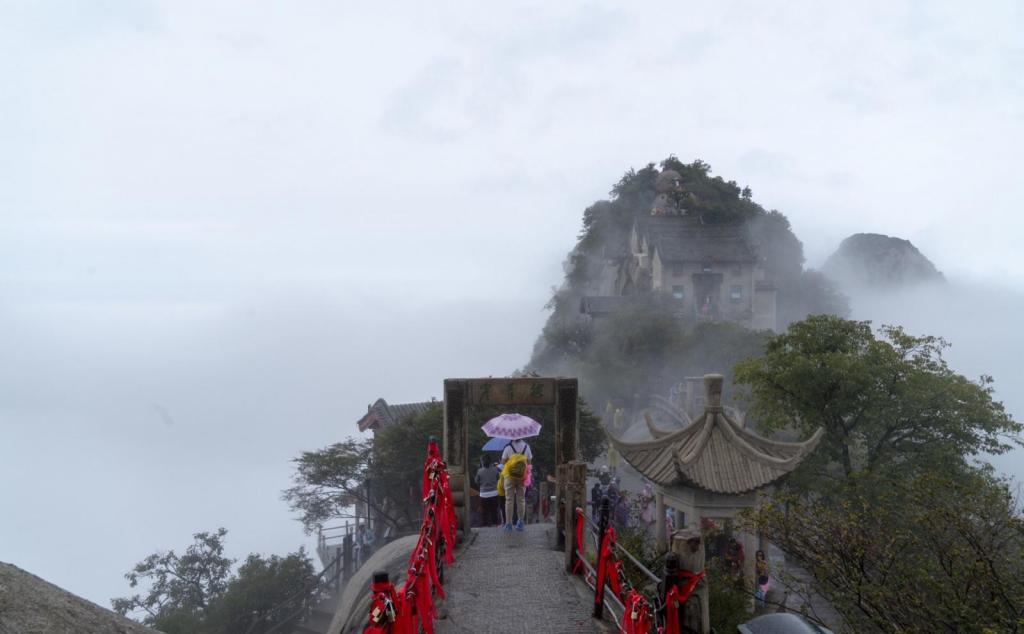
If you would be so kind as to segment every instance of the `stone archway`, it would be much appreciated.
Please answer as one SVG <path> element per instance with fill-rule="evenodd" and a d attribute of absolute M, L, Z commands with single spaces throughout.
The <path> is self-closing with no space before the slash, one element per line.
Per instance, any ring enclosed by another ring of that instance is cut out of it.
<path fill-rule="evenodd" d="M 578 379 L 567 378 L 524 377 L 513 378 L 445 379 L 444 384 L 444 423 L 443 452 L 451 480 L 454 501 L 459 519 L 460 531 L 465 532 L 470 526 L 470 494 L 471 467 L 468 463 L 469 450 L 468 445 L 469 427 L 472 412 L 478 407 L 507 407 L 511 410 L 518 406 L 550 406 L 553 410 L 556 472 L 561 479 L 565 470 L 562 466 L 580 458 L 579 444 Z M 560 498 L 565 490 L 563 482 L 556 487 L 555 513 L 559 536 L 564 533 L 565 515 Z"/>

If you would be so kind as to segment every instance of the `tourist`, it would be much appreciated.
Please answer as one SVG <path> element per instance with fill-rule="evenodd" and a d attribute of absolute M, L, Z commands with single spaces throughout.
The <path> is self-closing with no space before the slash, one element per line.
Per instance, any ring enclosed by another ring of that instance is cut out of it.
<path fill-rule="evenodd" d="M 375 541 L 376 539 L 374 529 L 368 526 L 367 525 L 363 533 L 363 539 L 361 547 L 363 559 L 364 563 L 371 557 L 375 549 Z"/>
<path fill-rule="evenodd" d="M 743 546 L 733 537 L 729 539 L 726 550 L 725 559 L 728 571 L 734 576 L 738 576 L 742 574 L 745 557 Z"/>
<path fill-rule="evenodd" d="M 511 456 L 517 454 L 525 456 L 526 464 L 532 464 L 532 450 L 527 442 L 523 439 L 516 439 L 509 442 L 503 450 L 500 463 L 504 466 Z"/>
<path fill-rule="evenodd" d="M 513 520 L 517 518 L 514 527 L 516 531 L 524 531 L 525 505 L 525 479 L 529 459 L 526 453 L 521 451 L 510 452 L 508 457 L 502 456 L 504 465 L 498 485 L 499 494 L 505 495 L 505 522 L 504 529 L 507 533 L 513 530 Z M 505 447 L 508 452 L 509 447 Z"/>
<path fill-rule="evenodd" d="M 621 531 L 630 525 L 630 520 L 631 510 L 628 501 L 628 492 L 621 492 L 617 497 L 612 512 L 616 529 Z"/>
<path fill-rule="evenodd" d="M 757 607 L 764 607 L 766 598 L 770 584 L 770 566 L 763 550 L 757 550 L 755 557 L 756 590 L 755 593 Z"/>
<path fill-rule="evenodd" d="M 492 462 L 489 466 L 484 456 L 480 456 L 480 468 L 476 471 L 475 481 L 478 488 L 481 505 L 481 526 L 495 526 L 500 522 L 498 504 L 498 497 L 497 484 L 500 473 L 500 469 Z"/>
<path fill-rule="evenodd" d="M 620 489 L 620 477 L 614 477 L 606 487 L 605 494 L 609 499 L 610 504 L 612 508 L 616 505 Z"/>
<path fill-rule="evenodd" d="M 365 525 L 361 524 L 358 524 L 353 539 L 353 560 L 357 569 L 364 563 L 363 546 L 364 541 Z"/>
<path fill-rule="evenodd" d="M 590 502 L 592 509 L 592 519 L 596 522 L 599 520 L 601 500 L 604 495 L 602 487 L 599 481 L 596 480 L 590 492 Z"/>

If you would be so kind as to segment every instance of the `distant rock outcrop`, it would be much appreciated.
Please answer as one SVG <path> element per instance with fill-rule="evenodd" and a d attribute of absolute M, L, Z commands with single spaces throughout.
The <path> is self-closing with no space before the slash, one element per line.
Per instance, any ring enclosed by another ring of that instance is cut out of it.
<path fill-rule="evenodd" d="M 0 634 L 156 634 L 160 633 L 70 593 L 36 576 L 10 564 L 0 562 Z"/>
<path fill-rule="evenodd" d="M 866 286 L 878 288 L 893 288 L 930 282 L 943 282 L 944 277 L 929 259 L 925 256 L 908 240 L 877 234 L 860 233 L 846 238 L 824 264 L 822 271 L 845 287 L 856 286 Z"/>

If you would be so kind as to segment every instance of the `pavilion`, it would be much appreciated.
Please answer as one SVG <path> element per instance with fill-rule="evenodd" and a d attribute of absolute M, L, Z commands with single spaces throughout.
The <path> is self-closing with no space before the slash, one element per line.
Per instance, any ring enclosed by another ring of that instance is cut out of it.
<path fill-rule="evenodd" d="M 723 376 L 716 374 L 704 375 L 705 397 L 704 412 L 685 427 L 675 430 L 660 429 L 647 416 L 647 425 L 654 440 L 631 442 L 610 438 L 611 444 L 628 463 L 655 485 L 656 515 L 656 532 L 659 550 L 666 547 L 665 508 L 675 509 L 676 529 L 698 529 L 702 520 L 724 521 L 736 518 L 742 510 L 756 506 L 759 492 L 793 471 L 817 446 L 823 434 L 821 428 L 804 442 L 783 442 L 766 439 L 745 428 L 737 421 L 732 408 L 724 408 L 721 403 Z M 754 553 L 758 546 L 754 535 L 741 535 L 745 553 L 745 576 L 752 581 Z"/>

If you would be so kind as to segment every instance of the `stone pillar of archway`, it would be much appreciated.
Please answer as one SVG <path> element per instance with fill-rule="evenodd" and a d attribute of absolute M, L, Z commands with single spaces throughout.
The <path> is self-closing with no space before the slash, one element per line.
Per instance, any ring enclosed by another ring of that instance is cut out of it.
<path fill-rule="evenodd" d="M 469 530 L 471 505 L 470 490 L 470 477 L 468 461 L 468 424 L 470 401 L 470 396 L 467 382 L 458 380 L 444 380 L 444 418 L 442 451 L 447 464 L 460 530 L 464 533 Z"/>

